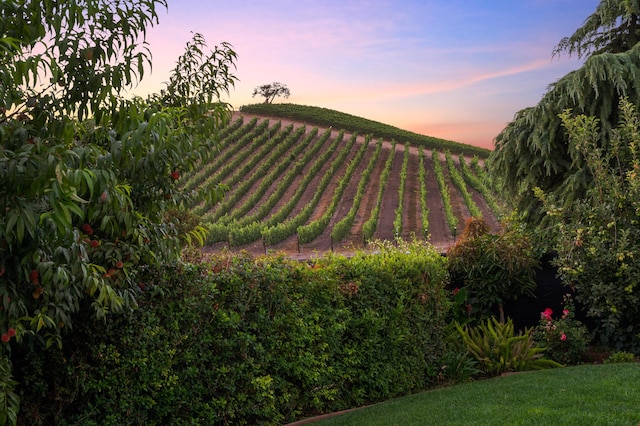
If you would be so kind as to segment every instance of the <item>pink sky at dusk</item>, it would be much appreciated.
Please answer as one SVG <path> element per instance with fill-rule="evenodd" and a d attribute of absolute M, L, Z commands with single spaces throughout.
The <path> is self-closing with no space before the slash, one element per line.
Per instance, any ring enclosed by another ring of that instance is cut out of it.
<path fill-rule="evenodd" d="M 231 43 L 238 55 L 236 75 L 240 80 L 227 100 L 235 108 L 263 100 L 250 97 L 255 86 L 276 81 L 286 84 L 291 92 L 291 97 L 277 101 L 330 108 L 420 133 L 493 149 L 493 140 L 519 110 L 537 104 L 549 85 L 582 64 L 577 59 L 564 56 L 552 59 L 551 52 L 561 38 L 572 34 L 596 8 L 599 0 L 426 0 L 380 1 L 332 0 L 328 1 L 290 0 L 255 1 L 169 0 L 169 10 L 160 12 L 160 24 L 149 31 L 147 40 L 153 56 L 153 70 L 133 91 L 142 96 L 161 89 L 176 61 L 194 32 L 203 34 L 211 48 L 224 41 Z"/>

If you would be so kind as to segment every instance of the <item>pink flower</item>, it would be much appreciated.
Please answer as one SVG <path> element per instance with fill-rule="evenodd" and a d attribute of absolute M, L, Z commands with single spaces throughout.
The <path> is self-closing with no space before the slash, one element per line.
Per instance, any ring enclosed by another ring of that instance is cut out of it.
<path fill-rule="evenodd" d="M 550 308 L 546 308 L 541 314 L 541 318 L 545 319 L 547 321 L 551 321 L 553 312 Z"/>
<path fill-rule="evenodd" d="M 561 337 L 560 338 L 561 341 L 566 341 L 567 337 L 565 333 L 562 333 Z"/>

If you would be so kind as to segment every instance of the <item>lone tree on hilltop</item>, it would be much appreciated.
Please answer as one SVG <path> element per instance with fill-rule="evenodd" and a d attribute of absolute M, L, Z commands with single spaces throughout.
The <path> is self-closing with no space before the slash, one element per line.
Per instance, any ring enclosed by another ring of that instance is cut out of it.
<path fill-rule="evenodd" d="M 255 88 L 252 95 L 254 97 L 257 95 L 263 96 L 265 99 L 264 103 L 268 104 L 272 102 L 277 96 L 282 96 L 286 98 L 290 97 L 290 92 L 287 86 L 279 82 L 275 82 L 270 84 L 264 84 Z"/>

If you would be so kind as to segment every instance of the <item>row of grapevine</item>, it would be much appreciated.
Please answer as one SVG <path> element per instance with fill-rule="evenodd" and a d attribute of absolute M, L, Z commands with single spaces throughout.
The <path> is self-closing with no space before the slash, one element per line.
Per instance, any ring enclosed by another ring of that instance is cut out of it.
<path fill-rule="evenodd" d="M 232 155 L 228 157 L 224 156 L 225 160 L 212 174 L 208 175 L 200 185 L 200 190 L 205 192 L 213 190 L 223 183 L 226 178 L 236 170 L 246 156 L 251 156 L 251 153 L 255 152 L 258 147 L 262 145 L 267 134 L 269 121 L 265 120 L 244 136 L 238 142 L 238 146 L 232 151 Z M 197 206 L 192 206 L 194 213 L 199 215 L 211 209 L 212 206 L 208 203 L 201 203 Z"/>
<path fill-rule="evenodd" d="M 445 181 L 444 174 L 439 152 L 433 149 L 432 154 L 432 161 L 435 175 L 443 202 L 446 220 L 452 235 L 457 234 L 458 220 L 453 212 L 453 208 L 451 202 L 449 188 Z"/>
<path fill-rule="evenodd" d="M 201 185 L 206 178 L 211 175 L 217 170 L 235 154 L 237 150 L 242 148 L 243 144 L 249 143 L 253 138 L 244 136 L 254 129 L 258 122 L 256 117 L 244 125 L 231 132 L 220 142 L 219 146 L 221 150 L 213 159 L 196 171 L 185 177 L 181 187 L 185 190 L 190 191 Z M 236 122 L 241 121 L 239 118 Z"/>
<path fill-rule="evenodd" d="M 400 155 L 394 141 L 390 150 L 389 143 L 378 137 L 374 144 L 372 134 L 362 146 L 356 133 L 344 140 L 344 131 L 335 139 L 330 129 L 319 135 L 317 127 L 310 131 L 304 126 L 269 125 L 265 118 L 258 118 L 251 130 L 239 120 L 232 122 L 219 134 L 221 138 L 219 155 L 203 166 L 209 172 L 194 172 L 183 185 L 200 182 L 195 188 L 212 191 L 220 187 L 228 187 L 225 198 L 217 204 L 203 203 L 192 211 L 201 214 L 202 224 L 210 231 L 206 243 L 226 242 L 229 247 L 242 247 L 251 251 L 273 249 L 294 250 L 297 233 L 298 251 L 325 250 L 356 232 L 365 245 L 379 233 L 381 238 L 398 237 L 410 229 L 440 247 L 446 247 L 458 230 L 459 223 L 466 214 L 496 215 L 491 188 L 482 181 L 482 170 L 476 158 L 470 163 L 462 157 L 459 165 L 449 152 L 432 151 L 433 165 L 426 157 L 428 149 L 404 143 L 404 155 Z M 442 206 L 431 204 L 434 197 L 442 197 Z M 456 210 L 462 198 L 468 207 L 460 211 Z M 476 205 L 478 195 L 482 195 L 486 201 Z M 261 247 L 254 244 L 262 239 Z M 393 178 L 393 190 L 389 184 Z"/>
<path fill-rule="evenodd" d="M 341 178 L 336 188 L 331 202 L 324 214 L 317 220 L 305 225 L 299 227 L 297 231 L 300 243 L 304 244 L 312 241 L 324 232 L 334 214 L 340 200 L 345 189 L 357 167 L 364 157 L 368 149 L 369 141 L 371 136 L 368 135 L 356 155 L 349 164 L 345 173 Z"/>
<path fill-rule="evenodd" d="M 383 170 L 381 174 L 375 208 L 373 209 L 369 218 L 363 225 L 363 239 L 365 243 L 371 240 L 377 228 L 377 225 L 384 192 L 386 185 L 388 181 L 393 164 L 394 154 L 396 146 L 394 141 Z"/>
<path fill-rule="evenodd" d="M 330 135 L 330 131 L 326 131 L 320 138 L 316 138 L 318 128 L 314 128 L 300 145 L 301 149 L 307 147 L 312 139 L 317 139 L 311 148 L 306 150 L 305 155 L 291 167 L 287 173 L 277 185 L 275 190 L 252 214 L 234 218 L 230 223 L 211 223 L 209 227 L 211 232 L 210 238 L 219 241 L 228 240 L 230 245 L 240 245 L 252 242 L 260 238 L 263 230 L 272 221 L 284 220 L 290 213 L 301 195 L 295 196 L 269 220 L 261 222 L 275 206 L 297 175 L 301 173 L 306 164 L 310 162 L 324 145 Z M 245 206 L 255 206 L 261 196 L 274 181 L 276 173 L 270 173 L 265 178 L 258 190 L 246 201 Z M 312 167 L 307 175 L 310 179 L 318 172 Z M 289 167 L 292 160 L 291 155 L 282 161 Z M 298 191 L 302 192 L 309 183 L 298 185 Z M 275 172 L 285 166 L 281 164 L 274 168 Z M 320 168 L 326 159 L 316 162 Z M 300 153 L 296 147 L 296 156 Z"/>
<path fill-rule="evenodd" d="M 340 132 L 338 136 L 327 150 L 314 163 L 309 171 L 304 177 L 295 194 L 279 212 L 270 218 L 262 232 L 262 235 L 265 245 L 273 245 L 285 240 L 296 233 L 298 227 L 307 222 L 316 206 L 319 202 L 325 190 L 338 169 L 343 164 L 356 141 L 356 135 L 352 136 L 344 147 L 338 151 L 337 155 L 323 176 L 310 202 L 304 206 L 298 214 L 291 217 L 289 215 L 293 209 L 297 204 L 311 182 L 342 143 L 344 136 L 344 132 Z"/>
<path fill-rule="evenodd" d="M 500 216 L 500 210 L 496 198 L 492 192 L 482 179 L 478 177 L 466 163 L 466 161 L 462 155 L 459 160 L 464 179 L 473 188 L 483 196 L 487 204 L 494 214 L 498 217 Z M 477 157 L 473 158 L 477 161 Z"/>
<path fill-rule="evenodd" d="M 451 180 L 462 196 L 472 217 L 482 217 L 482 213 L 475 203 L 467 188 L 466 183 L 455 164 L 453 159 L 449 151 L 445 151 L 445 158 L 448 168 Z M 463 158 L 462 154 L 459 158 Z"/>
<path fill-rule="evenodd" d="M 422 224 L 423 235 L 425 239 L 429 240 L 429 210 L 427 200 L 426 171 L 424 162 L 425 158 L 424 148 L 418 148 L 419 168 L 420 194 L 420 205 L 422 221 L 421 226 Z"/>
<path fill-rule="evenodd" d="M 317 128 L 314 128 L 293 151 L 290 156 L 282 158 L 280 162 L 268 173 L 265 173 L 260 185 L 251 194 L 244 202 L 242 206 L 235 208 L 232 215 L 230 216 L 235 227 L 240 227 L 254 221 L 260 221 L 274 208 L 286 190 L 303 168 L 313 157 L 324 144 L 330 132 L 325 132 L 320 138 L 316 138 L 317 134 Z M 272 193 L 264 202 L 260 203 L 259 202 L 273 185 L 277 178 L 285 172 L 286 172 Z M 305 153 L 300 160 L 294 161 L 304 149 Z M 253 213 L 248 213 L 253 209 Z M 310 143 L 315 140 L 315 143 Z"/>
<path fill-rule="evenodd" d="M 331 233 L 331 238 L 332 242 L 336 242 L 340 241 L 346 237 L 353 224 L 362 199 L 365 193 L 366 186 L 369 182 L 371 174 L 374 169 L 376 163 L 382 148 L 382 140 L 378 139 L 375 150 L 366 168 L 361 175 L 356 194 L 349 212 L 333 226 Z"/>
<path fill-rule="evenodd" d="M 243 208 L 235 208 L 236 204 L 241 200 L 254 185 L 257 181 L 261 179 L 269 184 L 278 176 L 285 171 L 291 162 L 290 157 L 295 158 L 317 135 L 317 128 L 312 131 L 308 137 L 304 138 L 302 142 L 297 144 L 296 143 L 306 131 L 305 127 L 299 127 L 296 132 L 290 133 L 281 143 L 277 143 L 274 147 L 270 144 L 265 147 L 269 155 L 262 159 L 259 166 L 252 172 L 251 176 L 245 178 L 226 196 L 224 201 L 218 206 L 214 210 L 211 221 L 219 221 L 222 223 L 227 223 L 233 219 L 242 216 L 254 206 L 244 203 Z M 243 172 L 246 167 L 240 171 L 239 175 L 249 175 Z M 288 150 L 293 150 L 289 156 L 285 155 Z M 252 161 L 247 163 L 247 165 L 253 165 Z M 256 157 L 266 152 L 262 151 Z M 286 129 L 292 128 L 292 125 Z"/>
<path fill-rule="evenodd" d="M 398 192 L 398 197 L 399 201 L 395 211 L 395 215 L 393 223 L 394 229 L 394 234 L 396 239 L 399 238 L 402 232 L 402 222 L 404 198 L 408 164 L 410 155 L 409 144 L 405 143 L 404 147 L 404 151 L 402 167 L 400 175 L 400 182 Z"/>
<path fill-rule="evenodd" d="M 284 129 L 281 129 L 281 122 L 279 122 L 255 138 L 250 147 L 246 148 L 252 150 L 252 155 L 237 155 L 229 162 L 222 167 L 222 176 L 225 185 L 229 188 L 234 188 L 239 182 L 247 177 L 254 168 L 266 158 L 273 154 L 276 149 L 283 150 L 289 149 L 283 143 L 291 133 L 293 129 L 293 124 Z M 214 214 L 221 207 L 227 207 L 224 205 L 216 204 L 213 208 L 209 208 L 209 213 Z M 269 136 L 275 131 L 275 136 Z"/>

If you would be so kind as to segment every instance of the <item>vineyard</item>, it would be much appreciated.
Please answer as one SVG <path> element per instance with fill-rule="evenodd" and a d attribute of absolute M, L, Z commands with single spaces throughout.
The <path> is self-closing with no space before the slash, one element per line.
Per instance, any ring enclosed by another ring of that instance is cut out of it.
<path fill-rule="evenodd" d="M 207 193 L 226 193 L 219 202 L 206 201 L 191 207 L 208 230 L 207 249 L 215 251 L 225 248 L 261 253 L 281 250 L 292 256 L 306 257 L 331 250 L 344 253 L 363 248 L 372 240 L 418 239 L 427 240 L 444 251 L 451 244 L 469 216 L 483 216 L 494 231 L 499 229 L 499 205 L 487 182 L 481 158 L 452 154 L 449 150 L 432 148 L 339 129 L 332 126 L 320 127 L 281 117 L 266 117 L 243 112 L 235 112 L 229 125 L 221 130 L 219 148 L 211 161 L 184 177 L 181 184 L 184 190 L 202 190 Z"/>

